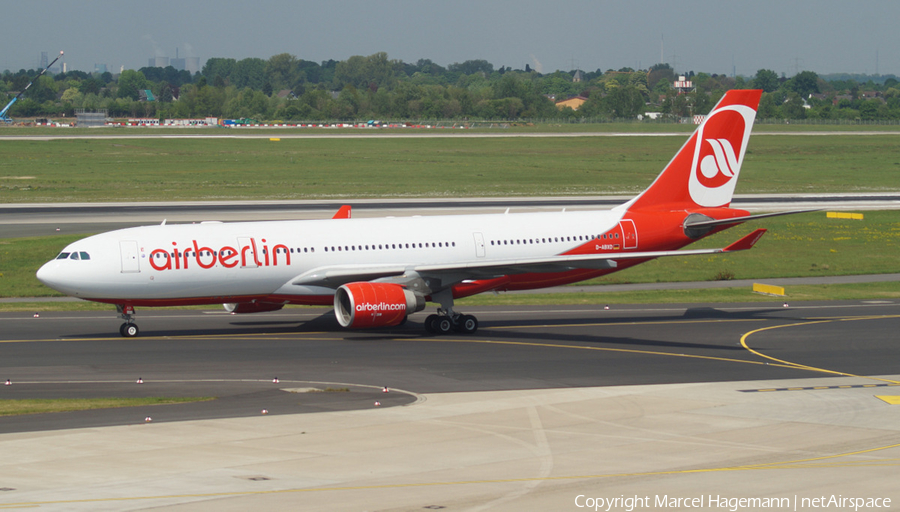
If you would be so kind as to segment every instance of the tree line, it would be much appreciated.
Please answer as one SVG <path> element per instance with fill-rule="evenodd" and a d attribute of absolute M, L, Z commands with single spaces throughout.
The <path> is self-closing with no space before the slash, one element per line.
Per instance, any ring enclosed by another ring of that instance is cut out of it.
<path fill-rule="evenodd" d="M 381 52 L 368 56 L 355 56 L 343 61 L 311 62 L 284 52 L 266 59 L 210 58 L 198 73 L 155 67 L 125 70 L 118 75 L 75 71 L 41 76 L 9 112 L 12 117 L 73 117 L 76 109 L 95 110 L 106 109 L 111 117 L 190 118 L 210 117 L 289 121 L 357 120 L 519 120 L 552 119 L 575 122 L 635 118 L 648 112 L 658 112 L 671 119 L 706 113 L 728 89 L 759 88 L 764 89 L 758 119 L 900 120 L 900 83 L 895 76 L 820 76 L 808 70 L 789 78 L 763 68 L 751 77 L 686 72 L 694 88 L 685 93 L 672 87 L 678 76 L 669 64 L 659 64 L 645 70 L 564 71 L 542 74 L 525 65 L 525 69 L 497 68 L 485 60 L 471 60 L 443 67 L 425 58 L 409 64 Z M 40 70 L 4 71 L 0 78 L 0 98 L 12 99 Z M 577 96 L 586 100 L 577 110 L 556 107 L 555 102 Z M 146 101 L 141 92 L 150 90 L 154 101 Z"/>

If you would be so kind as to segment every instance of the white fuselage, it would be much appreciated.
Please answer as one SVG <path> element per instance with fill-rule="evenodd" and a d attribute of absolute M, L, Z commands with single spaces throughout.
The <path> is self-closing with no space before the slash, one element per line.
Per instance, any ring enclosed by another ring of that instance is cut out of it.
<path fill-rule="evenodd" d="M 603 237 L 617 226 L 625 211 L 616 210 L 600 211 L 347 219 L 159 225 L 118 230 L 85 238 L 66 247 L 61 254 L 86 253 L 90 259 L 54 259 L 38 271 L 38 279 L 71 296 L 100 301 L 159 301 L 159 304 L 228 302 L 249 297 L 283 298 L 285 302 L 304 302 L 301 297 L 332 295 L 333 288 L 291 284 L 298 277 L 319 267 L 369 267 L 382 265 L 481 264 L 495 260 L 559 255 L 594 240 L 600 250 L 618 249 L 623 240 Z"/>

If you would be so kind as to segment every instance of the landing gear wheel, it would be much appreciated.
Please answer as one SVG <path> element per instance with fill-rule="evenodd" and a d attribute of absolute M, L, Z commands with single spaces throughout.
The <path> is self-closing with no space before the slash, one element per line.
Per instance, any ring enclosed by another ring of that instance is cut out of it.
<path fill-rule="evenodd" d="M 449 317 L 443 316 L 438 316 L 436 320 L 433 323 L 433 328 L 437 334 L 446 334 L 450 332 L 453 328 L 453 324 Z"/>
<path fill-rule="evenodd" d="M 432 314 L 425 318 L 424 326 L 427 333 L 434 334 L 438 332 L 435 326 L 436 321 L 440 318 L 437 314 Z"/>
<path fill-rule="evenodd" d="M 137 325 L 133 323 L 124 323 L 119 327 L 120 334 L 124 337 L 136 337 L 139 333 L 139 329 Z"/>
<path fill-rule="evenodd" d="M 468 334 L 472 334 L 477 331 L 478 327 L 478 323 L 477 318 L 471 315 L 462 315 L 460 319 L 459 318 L 458 328 L 461 333 Z"/>
<path fill-rule="evenodd" d="M 134 310 L 131 304 L 126 303 L 124 304 L 117 304 L 116 308 L 119 315 L 125 322 L 119 328 L 120 335 L 124 337 L 134 337 L 138 335 L 139 331 L 137 325 L 133 323 L 134 315 Z"/>

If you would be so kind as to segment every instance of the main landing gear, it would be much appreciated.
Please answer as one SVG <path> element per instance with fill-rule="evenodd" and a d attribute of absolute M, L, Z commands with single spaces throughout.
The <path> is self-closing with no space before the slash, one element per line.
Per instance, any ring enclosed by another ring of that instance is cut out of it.
<path fill-rule="evenodd" d="M 472 334 L 476 332 L 479 324 L 477 318 L 471 315 L 464 315 L 453 311 L 453 301 L 452 292 L 448 289 L 432 296 L 434 299 L 441 304 L 441 308 L 437 309 L 437 314 L 428 315 L 424 323 L 426 331 L 432 334 L 447 334 L 453 331 L 459 332 L 465 334 Z"/>
<path fill-rule="evenodd" d="M 478 327 L 478 322 L 477 318 L 471 315 L 453 314 L 446 313 L 443 309 L 439 309 L 437 314 L 433 314 L 426 317 L 425 324 L 426 331 L 433 334 L 446 334 L 454 331 L 469 334 L 475 333 Z"/>
<path fill-rule="evenodd" d="M 120 335 L 124 337 L 136 337 L 139 333 L 139 328 L 134 322 L 134 311 L 133 306 L 127 304 L 125 305 L 117 305 L 116 307 L 120 317 L 126 321 L 119 328 Z"/>

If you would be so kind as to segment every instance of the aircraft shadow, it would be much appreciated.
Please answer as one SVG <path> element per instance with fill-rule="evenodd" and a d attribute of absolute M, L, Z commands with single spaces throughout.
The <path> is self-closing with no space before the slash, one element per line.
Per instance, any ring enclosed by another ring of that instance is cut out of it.
<path fill-rule="evenodd" d="M 690 308 L 681 315 L 660 315 L 636 318 L 626 318 L 619 316 L 605 316 L 606 312 L 598 311 L 596 316 L 587 316 L 550 319 L 536 318 L 511 321 L 483 321 L 476 337 L 483 339 L 509 339 L 540 342 L 581 343 L 650 347 L 677 349 L 699 349 L 733 351 L 743 351 L 743 347 L 710 343 L 679 342 L 656 339 L 627 338 L 605 336 L 600 332 L 576 332 L 580 325 L 591 326 L 601 330 L 604 324 L 620 324 L 624 321 L 633 322 L 636 327 L 646 324 L 684 320 L 739 320 L 770 319 L 769 313 L 781 310 L 777 308 L 734 312 L 724 311 L 709 307 Z M 316 317 L 305 321 L 243 318 L 218 328 L 200 327 L 185 329 L 155 329 L 151 327 L 141 332 L 141 337 L 183 337 L 297 334 L 322 333 L 345 339 L 364 340 L 428 339 L 433 338 L 438 340 L 443 336 L 426 334 L 422 321 L 411 320 L 400 326 L 382 329 L 350 331 L 339 325 L 332 312 L 327 311 Z M 98 333 L 60 337 L 70 342 L 82 338 L 100 338 L 121 339 L 117 333 L 109 331 Z M 531 327 L 543 327 L 554 332 L 532 330 Z M 684 329 L 697 329 L 695 325 L 685 324 Z M 450 333 L 458 338 L 468 336 L 460 333 Z"/>
<path fill-rule="evenodd" d="M 736 344 L 723 345 L 719 340 L 708 343 L 672 341 L 659 339 L 605 336 L 600 332 L 572 332 L 580 325 L 602 329 L 604 324 L 619 325 L 625 320 L 621 317 L 608 317 L 602 318 L 598 316 L 549 320 L 543 319 L 531 319 L 515 322 L 515 326 L 504 328 L 503 323 L 495 322 L 484 322 L 478 334 L 482 337 L 501 339 L 530 340 L 545 342 L 549 340 L 566 343 L 577 343 L 647 347 L 677 349 L 698 349 L 737 352 L 745 352 L 744 348 Z M 683 315 L 660 315 L 626 320 L 644 332 L 653 332 L 649 325 L 665 322 L 674 322 L 680 320 L 759 320 L 770 319 L 769 313 L 782 310 L 776 308 L 760 310 L 733 312 L 718 310 L 711 307 L 690 308 Z M 707 330 L 709 326 L 687 323 L 681 327 L 668 327 L 665 331 L 682 328 L 686 330 Z M 548 329 L 537 332 L 530 327 L 544 327 Z M 561 326 L 552 333 L 546 331 L 554 329 L 554 325 Z M 641 326 L 648 323 L 648 327 Z"/>

